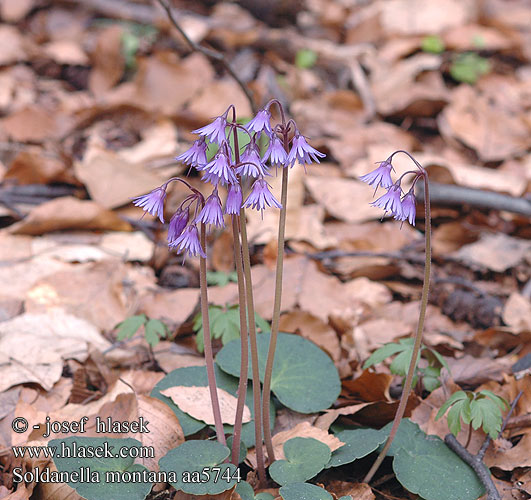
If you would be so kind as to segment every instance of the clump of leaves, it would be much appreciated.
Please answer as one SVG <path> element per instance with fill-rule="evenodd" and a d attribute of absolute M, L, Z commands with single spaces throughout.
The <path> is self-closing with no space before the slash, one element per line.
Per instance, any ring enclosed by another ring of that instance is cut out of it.
<path fill-rule="evenodd" d="M 210 323 L 211 336 L 215 339 L 221 339 L 223 346 L 232 340 L 240 338 L 240 314 L 238 305 L 228 306 L 210 305 L 208 310 Z M 196 344 L 198 351 L 202 353 L 204 350 L 204 337 L 202 316 L 199 312 L 194 319 L 193 329 L 196 333 Z M 258 331 L 263 333 L 270 332 L 270 326 L 268 322 L 259 315 L 255 313 L 255 323 Z"/>
<path fill-rule="evenodd" d="M 457 81 L 471 84 L 475 84 L 480 77 L 490 72 L 491 70 L 491 65 L 488 59 L 480 56 L 474 52 L 465 52 L 467 53 L 460 54 L 456 56 L 450 68 L 450 75 Z"/>
<path fill-rule="evenodd" d="M 117 331 L 117 340 L 122 341 L 133 337 L 136 332 L 143 326 L 144 328 L 145 339 L 151 347 L 155 347 L 159 343 L 162 338 L 167 338 L 169 333 L 166 325 L 161 320 L 149 318 L 144 314 L 129 317 L 114 327 Z"/>
<path fill-rule="evenodd" d="M 396 355 L 390 366 L 390 370 L 394 374 L 404 377 L 406 377 L 413 351 L 414 339 L 409 338 L 405 339 L 400 339 L 398 343 L 389 343 L 376 350 L 366 361 L 363 368 L 366 369 L 380 362 L 389 357 Z M 419 354 L 419 359 L 422 355 L 428 362 L 428 365 L 424 367 L 417 367 L 417 372 L 413 380 L 413 387 L 417 382 L 420 375 L 424 387 L 427 391 L 431 392 L 440 386 L 440 372 L 443 367 L 449 371 L 449 366 L 441 355 L 436 351 L 422 344 Z"/>
<path fill-rule="evenodd" d="M 445 50 L 445 46 L 443 40 L 439 36 L 435 35 L 429 35 L 423 39 L 421 44 L 421 48 L 424 52 L 437 54 L 441 53 Z"/>
<path fill-rule="evenodd" d="M 470 391 L 457 391 L 445 402 L 436 415 L 436 420 L 440 419 L 446 412 L 449 409 L 447 417 L 448 426 L 451 433 L 455 436 L 461 431 L 461 419 L 465 424 L 470 425 L 475 430 L 482 426 L 483 431 L 493 439 L 496 439 L 501 429 L 502 421 L 502 416 L 501 412 L 504 408 L 509 409 L 509 404 L 505 399 L 488 390 L 483 390 L 478 393 Z"/>

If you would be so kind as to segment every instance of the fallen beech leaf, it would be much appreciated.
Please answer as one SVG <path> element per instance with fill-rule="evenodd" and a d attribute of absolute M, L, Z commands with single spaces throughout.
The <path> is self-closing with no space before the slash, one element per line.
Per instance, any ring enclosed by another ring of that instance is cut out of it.
<path fill-rule="evenodd" d="M 352 380 L 346 380 L 342 382 L 343 391 L 346 391 L 349 395 L 349 397 L 357 397 L 362 400 L 372 402 L 382 400 L 391 401 L 389 389 L 393 380 L 393 376 L 386 373 L 377 373 L 370 371 L 368 369 L 363 371 L 360 376 Z"/>
<path fill-rule="evenodd" d="M 149 432 L 145 433 L 116 433 L 110 432 L 97 434 L 101 437 L 106 436 L 116 438 L 125 438 L 129 437 L 139 440 L 143 446 L 150 446 L 155 450 L 154 457 L 139 457 L 138 461 L 150 470 L 159 471 L 158 459 L 163 456 L 170 450 L 178 446 L 184 442 L 184 435 L 178 419 L 170 408 L 164 403 L 157 399 L 132 393 L 119 394 L 114 401 L 106 403 L 98 412 L 101 421 L 106 422 L 109 416 L 113 421 L 130 422 L 138 421 L 141 416 Z"/>
<path fill-rule="evenodd" d="M 140 302 L 138 312 L 144 313 L 149 317 L 156 318 L 179 325 L 185 322 L 192 314 L 198 305 L 199 301 L 199 289 L 189 288 L 169 291 L 165 289 L 154 287 L 152 292 L 143 297 Z M 218 302 L 209 293 L 209 300 L 215 303 L 224 303 L 224 301 Z"/>
<path fill-rule="evenodd" d="M 26 313 L 6 322 L 0 323 L 0 391 L 20 383 L 33 382 L 40 384 L 45 389 L 50 390 L 56 382 L 60 379 L 65 359 L 72 358 L 84 361 L 88 355 L 88 342 L 103 350 L 109 347 L 109 343 L 103 338 L 95 327 L 86 321 L 67 314 L 61 309 L 49 310 L 46 314 L 34 314 Z"/>
<path fill-rule="evenodd" d="M 3 129 L 13 141 L 22 142 L 42 142 L 48 139 L 54 139 L 59 140 L 69 129 L 72 123 L 72 118 L 67 116 L 58 109 L 46 109 L 39 105 L 34 104 L 16 111 L 0 121 L 0 130 Z M 0 32 L 0 44 L 2 43 Z"/>
<path fill-rule="evenodd" d="M 315 426 L 323 430 L 328 430 L 331 424 L 340 416 L 348 415 L 352 415 L 356 413 L 371 403 L 362 403 L 343 407 L 338 409 L 328 410 L 315 421 Z"/>
<path fill-rule="evenodd" d="M 337 361 L 341 355 L 339 341 L 336 332 L 326 323 L 317 317 L 305 311 L 296 310 L 281 316 L 279 324 L 280 331 L 288 333 L 299 333 L 305 338 L 309 339 L 326 351 L 333 359 Z"/>
<path fill-rule="evenodd" d="M 522 261 L 531 257 L 531 242 L 529 241 L 508 236 L 502 233 L 484 234 L 478 241 L 462 247 L 457 251 L 452 254 L 453 257 L 461 259 L 470 264 L 478 266 L 482 266 L 496 272 L 503 272 L 515 266 Z"/>
<path fill-rule="evenodd" d="M 115 208 L 131 202 L 131 198 L 147 193 L 159 185 L 165 180 L 162 175 L 151 172 L 141 163 L 131 163 L 123 159 L 116 153 L 104 150 L 97 145 L 88 150 L 82 162 L 74 162 L 74 170 L 77 178 L 86 185 L 92 199 L 104 208 Z"/>
<path fill-rule="evenodd" d="M 9 231 L 14 234 L 20 234 L 39 235 L 49 232 L 67 229 L 82 229 L 115 230 L 125 231 L 130 229 L 130 225 L 112 212 L 100 206 L 93 201 L 79 199 L 72 197 L 64 197 L 46 202 L 34 208 L 24 220 L 10 226 Z"/>
<path fill-rule="evenodd" d="M 3 0 L 0 4 L 0 15 L 4 22 L 12 23 L 16 23 L 24 18 L 29 11 L 34 7 L 35 0 Z"/>
<path fill-rule="evenodd" d="M 502 315 L 504 323 L 512 328 L 515 333 L 519 333 L 525 331 L 531 331 L 531 304 L 530 300 L 517 292 L 513 292 L 509 297 L 504 307 Z"/>
<path fill-rule="evenodd" d="M 345 481 L 333 480 L 327 485 L 327 490 L 334 493 L 337 498 L 350 495 L 354 500 L 375 500 L 375 496 L 370 486 L 365 483 L 354 483 Z"/>
<path fill-rule="evenodd" d="M 102 30 L 97 39 L 94 50 L 91 55 L 92 67 L 88 84 L 91 92 L 97 96 L 100 96 L 115 85 L 120 79 L 124 71 L 125 63 L 122 46 L 123 27 L 118 24 L 114 24 Z"/>
<path fill-rule="evenodd" d="M 46 44 L 42 47 L 46 55 L 59 64 L 63 65 L 76 65 L 87 66 L 89 63 L 89 59 L 79 43 L 73 40 L 56 40 Z"/>
<path fill-rule="evenodd" d="M 26 60 L 27 56 L 24 46 L 24 42 L 22 34 L 13 26 L 2 24 L 0 27 L 0 45 L 2 49 L 0 57 L 0 66 L 6 66 L 17 62 Z"/>
<path fill-rule="evenodd" d="M 209 387 L 183 386 L 175 386 L 159 392 L 164 395 L 171 398 L 176 405 L 184 412 L 197 419 L 211 425 L 215 424 L 210 396 L 210 391 Z M 234 424 L 237 402 L 237 398 L 226 391 L 222 389 L 217 389 L 218 395 L 222 422 L 228 424 Z M 251 414 L 248 407 L 244 404 L 243 417 L 243 423 L 251 422 Z"/>
<path fill-rule="evenodd" d="M 373 198 L 374 191 L 366 188 L 368 186 L 360 181 L 340 178 L 325 178 L 314 176 L 308 176 L 304 180 L 306 186 L 315 200 L 326 208 L 329 213 L 340 220 L 352 223 L 362 222 L 380 217 L 382 216 L 375 208 L 369 205 Z M 355 199 L 355 210 L 353 204 Z"/>
<path fill-rule="evenodd" d="M 415 8 L 406 0 L 391 0 L 381 4 L 381 22 L 386 33 L 390 32 L 410 35 L 417 34 L 433 34 L 440 33 L 451 26 L 459 26 L 473 19 L 475 12 L 473 2 L 463 2 L 459 0 L 426 0 L 415 4 Z"/>
<path fill-rule="evenodd" d="M 27 311 L 38 312 L 45 311 L 51 307 L 60 307 L 70 313 L 87 320 L 105 330 L 111 330 L 119 322 L 125 318 L 135 298 L 127 294 L 123 281 L 128 279 L 135 283 L 130 274 L 127 265 L 120 261 L 113 259 L 93 263 L 79 264 L 69 271 L 61 271 L 46 277 L 38 282 L 27 292 L 25 305 Z M 154 284 L 153 275 L 147 284 Z M 137 288 L 142 284 L 137 283 Z"/>
<path fill-rule="evenodd" d="M 443 136 L 455 137 L 476 151 L 479 157 L 485 162 L 502 160 L 523 154 L 530 146 L 529 129 L 519 115 L 499 102 L 489 95 L 483 95 L 480 91 L 469 85 L 462 84 L 453 91 L 450 103 L 438 117 L 439 126 Z"/>

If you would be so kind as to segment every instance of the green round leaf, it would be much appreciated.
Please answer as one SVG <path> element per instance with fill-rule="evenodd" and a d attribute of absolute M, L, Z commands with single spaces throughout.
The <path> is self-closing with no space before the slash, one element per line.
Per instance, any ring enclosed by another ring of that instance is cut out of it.
<path fill-rule="evenodd" d="M 352 462 L 369 454 L 377 449 L 388 438 L 385 434 L 377 430 L 371 429 L 355 429 L 353 430 L 346 430 L 337 434 L 338 439 L 346 444 L 333 452 L 330 460 L 326 466 L 328 468 L 341 466 Z"/>
<path fill-rule="evenodd" d="M 283 448 L 286 460 L 277 460 L 268 468 L 272 479 L 281 485 L 298 482 L 303 482 L 312 478 L 319 473 L 330 459 L 331 453 L 330 448 L 325 444 L 313 438 L 309 438 L 295 437 L 285 442 Z"/>
<path fill-rule="evenodd" d="M 393 469 L 399 482 L 408 490 L 419 495 L 426 500 L 476 500 L 484 493 L 484 489 L 473 470 L 445 445 L 443 441 L 436 436 L 423 436 L 417 435 L 416 439 L 411 439 L 406 447 L 401 448 L 394 454 Z"/>
<path fill-rule="evenodd" d="M 306 483 L 293 483 L 280 487 L 279 492 L 283 500 L 333 500 L 333 497 L 324 489 L 314 485 Z"/>
<path fill-rule="evenodd" d="M 217 442 L 204 440 L 193 440 L 186 442 L 171 450 L 159 460 L 160 469 L 167 472 L 176 471 L 179 482 L 171 483 L 176 489 L 192 495 L 216 495 L 231 488 L 238 483 L 233 478 L 237 468 L 232 464 L 223 463 L 230 453 L 228 448 Z"/>
<path fill-rule="evenodd" d="M 300 49 L 296 54 L 295 61 L 296 67 L 304 69 L 311 68 L 316 62 L 318 57 L 316 53 L 312 50 L 308 49 Z"/>
<path fill-rule="evenodd" d="M 319 411 L 329 408 L 338 397 L 340 390 L 340 382 L 337 370 L 331 359 L 318 347 L 312 342 L 297 335 L 283 333 L 279 333 L 271 382 L 271 389 L 280 402 L 289 408 L 302 413 L 310 413 Z M 240 341 L 233 341 L 224 346 L 217 356 L 216 361 L 222 370 L 234 376 L 239 378 L 240 364 Z M 264 334 L 257 336 L 260 378 L 263 381 L 269 344 L 270 334 Z M 248 378 L 252 378 L 251 366 L 249 366 Z"/>
<path fill-rule="evenodd" d="M 143 465 L 134 464 L 135 458 L 123 458 L 119 456 L 105 457 L 108 454 L 116 455 L 121 450 L 142 447 L 141 443 L 135 439 L 129 438 L 124 439 L 77 437 L 69 437 L 64 439 L 54 439 L 49 442 L 48 447 L 56 447 L 62 456 L 55 456 L 53 460 L 59 472 L 68 472 L 73 479 L 71 473 L 83 470 L 89 473 L 86 481 L 80 482 L 66 482 L 69 486 L 76 490 L 78 494 L 88 500 L 100 500 L 104 498 L 111 498 L 115 500 L 143 500 L 149 493 L 152 487 L 152 482 L 139 482 L 144 472 L 150 472 Z M 91 450 L 101 450 L 95 454 L 103 454 L 104 458 L 81 458 L 81 450 Z M 72 458 L 65 457 L 68 453 Z"/>

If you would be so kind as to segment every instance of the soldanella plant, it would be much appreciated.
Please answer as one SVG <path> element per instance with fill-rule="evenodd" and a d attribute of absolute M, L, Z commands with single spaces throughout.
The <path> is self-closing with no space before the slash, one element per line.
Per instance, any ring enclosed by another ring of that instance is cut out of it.
<path fill-rule="evenodd" d="M 257 445 L 265 441 L 269 464 L 275 460 L 271 434 L 270 416 L 271 380 L 279 327 L 288 181 L 289 169 L 299 164 L 304 166 L 318 161 L 325 155 L 310 145 L 293 120 L 288 120 L 280 101 L 272 100 L 245 125 L 238 122 L 235 108 L 232 104 L 224 113 L 205 126 L 193 131 L 198 137 L 191 147 L 175 159 L 197 170 L 203 182 L 211 185 L 211 192 L 206 198 L 185 179 L 174 177 L 150 192 L 133 200 L 134 204 L 166 223 L 165 204 L 168 186 L 174 182 L 182 183 L 189 189 L 189 193 L 168 220 L 168 244 L 170 249 L 188 256 L 197 256 L 200 260 L 200 288 L 202 323 L 207 373 L 217 438 L 222 445 L 226 441 L 216 387 L 216 379 L 209 322 L 207 286 L 207 228 L 224 227 L 227 219 L 232 227 L 238 288 L 241 348 L 241 360 L 237 407 L 233 433 L 231 462 L 238 465 L 249 361 L 248 352 L 250 342 L 257 469 L 260 481 L 265 483 L 265 460 L 262 446 Z M 273 310 L 270 340 L 261 395 L 256 328 L 256 323 L 246 319 L 255 317 L 249 249 L 246 224 L 246 209 L 261 211 L 268 209 L 279 209 L 278 248 Z M 268 180 L 279 171 L 282 177 L 280 201 L 273 194 Z M 280 118 L 276 124 L 272 121 L 271 106 L 276 106 Z M 244 147 L 240 148 L 241 135 L 246 138 Z M 213 149 L 215 153 L 209 160 L 207 152 Z M 222 190 L 227 194 L 222 201 Z"/>

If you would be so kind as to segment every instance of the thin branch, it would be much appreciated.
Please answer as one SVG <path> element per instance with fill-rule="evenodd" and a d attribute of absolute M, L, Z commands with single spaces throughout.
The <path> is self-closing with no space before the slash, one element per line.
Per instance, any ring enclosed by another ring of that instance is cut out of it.
<path fill-rule="evenodd" d="M 156 0 L 160 6 L 164 9 L 171 23 L 179 32 L 193 51 L 199 52 L 216 61 L 221 63 L 243 91 L 248 100 L 253 113 L 257 113 L 257 108 L 250 90 L 246 84 L 241 80 L 235 71 L 222 53 L 202 46 L 190 39 L 173 14 L 171 6 L 164 0 Z"/>
<path fill-rule="evenodd" d="M 500 193 L 484 190 L 452 185 L 437 183 L 431 183 L 431 190 L 430 195 L 432 203 L 459 206 L 465 204 L 476 207 L 499 210 L 503 210 L 527 216 L 531 216 L 531 199 L 523 197 L 515 197 Z M 424 195 L 421 183 L 418 189 L 418 199 L 423 200 Z"/>

